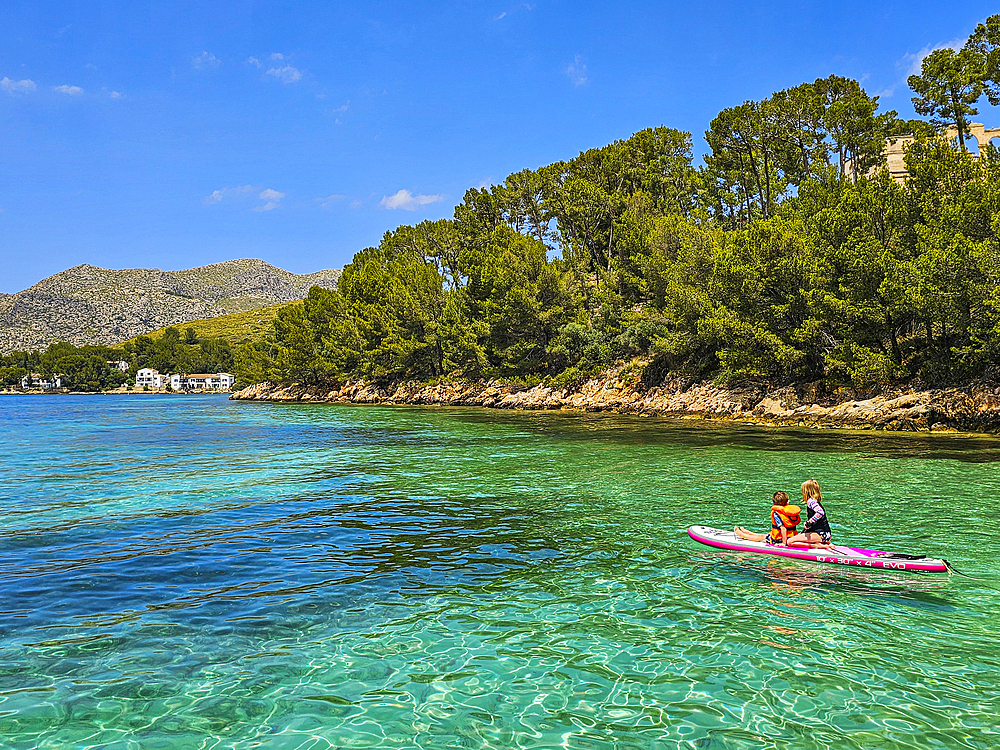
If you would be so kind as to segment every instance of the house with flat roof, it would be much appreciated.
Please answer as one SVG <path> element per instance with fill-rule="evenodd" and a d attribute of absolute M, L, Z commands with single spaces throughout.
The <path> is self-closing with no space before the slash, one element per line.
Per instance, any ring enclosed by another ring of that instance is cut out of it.
<path fill-rule="evenodd" d="M 42 390 L 52 390 L 60 388 L 63 386 L 64 375 L 60 374 L 47 378 L 37 373 L 31 373 L 21 378 L 21 388 L 25 390 L 33 388 L 38 388 Z"/>
<path fill-rule="evenodd" d="M 235 383 L 235 377 L 230 373 L 170 374 L 162 374 L 151 368 L 143 368 L 137 371 L 136 380 L 136 386 L 159 390 L 169 386 L 171 390 L 180 392 L 203 391 L 229 391 Z"/>
<path fill-rule="evenodd" d="M 166 386 L 169 381 L 170 375 L 166 374 L 160 374 L 156 369 L 150 368 L 143 368 L 137 371 L 136 378 L 136 387 L 145 387 L 158 390 Z"/>
<path fill-rule="evenodd" d="M 227 391 L 231 389 L 235 381 L 235 377 L 228 373 L 217 373 L 211 374 L 203 373 L 201 374 L 179 375 L 171 375 L 171 386 L 174 390 L 183 391 Z"/>
<path fill-rule="evenodd" d="M 884 161 L 869 170 L 867 176 L 871 177 L 884 166 L 888 169 L 891 178 L 899 184 L 904 183 L 908 177 L 908 173 L 905 161 L 906 151 L 916 138 L 910 135 L 899 135 L 887 138 L 883 153 Z M 984 149 L 990 144 L 1000 149 L 1000 128 L 987 129 L 982 123 L 969 123 L 965 146 L 973 156 L 978 156 L 980 149 Z M 845 173 L 855 179 L 859 176 L 852 159 L 845 163 Z M 944 131 L 943 135 L 946 140 L 953 141 L 958 138 L 958 129 L 952 126 Z"/>

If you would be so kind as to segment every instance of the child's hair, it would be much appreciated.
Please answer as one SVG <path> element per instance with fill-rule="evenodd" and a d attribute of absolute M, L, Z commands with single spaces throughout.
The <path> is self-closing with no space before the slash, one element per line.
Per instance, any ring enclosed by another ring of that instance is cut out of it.
<path fill-rule="evenodd" d="M 777 505 L 786 505 L 789 501 L 789 497 L 786 492 L 778 490 L 773 495 L 773 503 Z"/>
<path fill-rule="evenodd" d="M 802 483 L 801 487 L 803 500 L 806 501 L 810 498 L 814 498 L 822 503 L 822 498 L 819 483 L 813 479 L 809 479 Z"/>

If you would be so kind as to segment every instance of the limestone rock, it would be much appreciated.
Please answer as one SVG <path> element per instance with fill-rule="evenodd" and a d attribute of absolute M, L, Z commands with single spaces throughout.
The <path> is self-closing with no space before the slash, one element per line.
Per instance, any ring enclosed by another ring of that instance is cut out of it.
<path fill-rule="evenodd" d="M 1000 432 L 1000 387 L 981 386 L 968 389 L 943 389 L 914 392 L 906 389 L 866 399 L 820 398 L 816 385 L 801 388 L 785 387 L 769 392 L 758 386 L 729 387 L 706 381 L 691 383 L 679 378 L 647 390 L 621 377 L 625 366 L 619 366 L 579 385 L 576 389 L 558 389 L 542 385 L 531 387 L 493 382 L 442 381 L 434 384 L 401 383 L 390 386 L 361 382 L 347 383 L 337 387 L 258 384 L 238 392 L 231 397 L 238 400 L 462 405 L 509 409 L 567 409 L 739 421 L 756 423 L 818 427 L 910 431 L 955 431 Z"/>

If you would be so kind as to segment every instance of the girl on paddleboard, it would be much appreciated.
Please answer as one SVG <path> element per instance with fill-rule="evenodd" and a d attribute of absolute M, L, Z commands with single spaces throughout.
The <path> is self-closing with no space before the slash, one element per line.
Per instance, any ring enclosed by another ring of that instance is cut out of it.
<path fill-rule="evenodd" d="M 807 518 L 802 532 L 787 539 L 788 545 L 806 544 L 810 547 L 824 548 L 833 550 L 837 549 L 832 543 L 832 531 L 822 501 L 820 486 L 816 480 L 810 479 L 801 484 L 803 502 L 807 513 Z"/>

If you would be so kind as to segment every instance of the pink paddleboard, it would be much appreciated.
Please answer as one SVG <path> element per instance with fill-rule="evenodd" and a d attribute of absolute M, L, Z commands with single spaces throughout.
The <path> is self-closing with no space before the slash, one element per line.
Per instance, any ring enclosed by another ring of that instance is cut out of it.
<path fill-rule="evenodd" d="M 769 554 L 809 561 L 892 570 L 938 572 L 948 572 L 947 564 L 945 560 L 869 549 L 848 547 L 837 545 L 835 550 L 774 546 L 761 542 L 753 542 L 737 538 L 734 532 L 698 525 L 688 528 L 688 535 L 694 540 L 713 547 L 728 550 Z"/>

